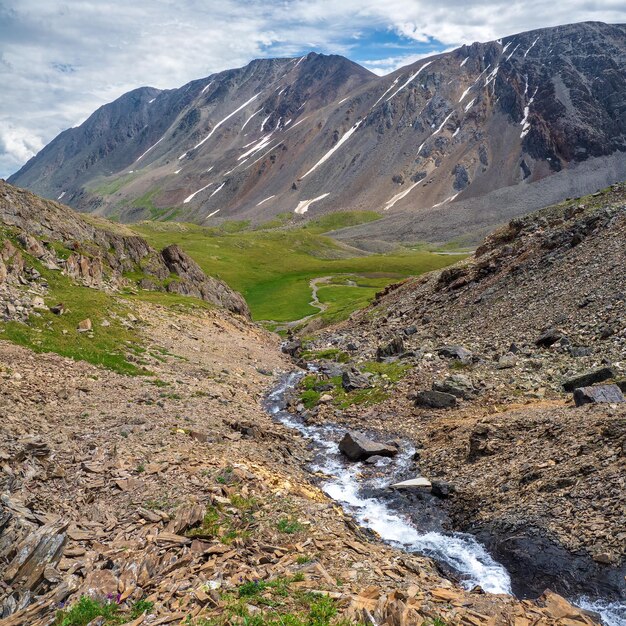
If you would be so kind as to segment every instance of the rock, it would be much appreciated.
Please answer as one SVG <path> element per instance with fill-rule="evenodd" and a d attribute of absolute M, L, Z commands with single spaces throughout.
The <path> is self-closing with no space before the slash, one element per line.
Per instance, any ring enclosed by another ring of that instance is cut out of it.
<path fill-rule="evenodd" d="M 339 443 L 339 450 L 351 460 L 356 461 L 364 460 L 375 455 L 386 457 L 394 456 L 398 453 L 398 449 L 392 446 L 374 441 L 368 438 L 362 434 L 354 431 L 348 431 Z"/>
<path fill-rule="evenodd" d="M 400 336 L 396 336 L 388 343 L 377 348 L 376 357 L 378 361 L 380 361 L 387 357 L 396 356 L 404 352 L 404 342 Z"/>
<path fill-rule="evenodd" d="M 92 324 L 91 319 L 87 318 L 81 321 L 80 321 L 77 327 L 78 332 L 87 332 L 92 330 Z"/>
<path fill-rule="evenodd" d="M 574 390 L 574 399 L 576 406 L 580 406 L 591 403 L 619 403 L 626 402 L 626 400 L 620 388 L 614 384 L 608 385 L 598 385 L 579 388 Z"/>
<path fill-rule="evenodd" d="M 489 446 L 488 439 L 490 432 L 489 428 L 483 424 L 477 424 L 470 434 L 469 441 L 469 447 L 468 460 L 472 461 L 478 458 L 492 454 L 492 450 Z"/>
<path fill-rule="evenodd" d="M 349 392 L 360 389 L 366 389 L 371 387 L 368 378 L 361 373 L 356 368 L 352 368 L 343 372 L 342 377 L 342 386 L 345 391 Z"/>
<path fill-rule="evenodd" d="M 242 295 L 229 288 L 223 281 L 206 275 L 195 261 L 176 244 L 172 244 L 161 251 L 160 255 L 168 270 L 180 279 L 169 283 L 166 289 L 171 292 L 194 296 L 243 316 L 250 319 L 250 312 Z"/>
<path fill-rule="evenodd" d="M 430 489 L 432 486 L 431 482 L 427 479 L 421 476 L 413 479 L 403 481 L 390 485 L 390 488 L 395 489 Z"/>
<path fill-rule="evenodd" d="M 296 338 L 296 340 L 284 343 L 281 348 L 282 352 L 296 358 L 299 356 L 302 350 L 302 344 L 300 340 Z"/>
<path fill-rule="evenodd" d="M 45 303 L 43 298 L 40 296 L 36 296 L 32 299 L 31 303 L 33 307 L 34 308 L 38 310 L 47 310 L 48 308 Z"/>
<path fill-rule="evenodd" d="M 579 375 L 569 379 L 563 382 L 563 389 L 567 392 L 571 392 L 578 388 L 585 387 L 616 377 L 616 371 L 610 367 L 601 367 L 587 371 Z"/>
<path fill-rule="evenodd" d="M 436 350 L 437 354 L 446 358 L 455 359 L 460 361 L 463 363 L 470 363 L 472 358 L 472 353 L 465 348 L 459 345 L 445 345 L 440 347 Z"/>
<path fill-rule="evenodd" d="M 508 354 L 501 356 L 499 360 L 497 365 L 498 369 L 507 369 L 515 367 L 517 363 L 517 357 L 513 354 Z"/>
<path fill-rule="evenodd" d="M 378 455 L 374 455 L 364 460 L 364 463 L 371 465 L 374 465 L 380 462 L 389 462 L 389 458 Z"/>
<path fill-rule="evenodd" d="M 432 386 L 433 390 L 450 394 L 456 396 L 457 398 L 468 399 L 476 394 L 476 390 L 471 379 L 467 376 L 460 374 L 455 374 L 446 378 L 442 381 L 435 381 Z"/>
<path fill-rule="evenodd" d="M 591 348 L 584 346 L 569 346 L 568 351 L 572 357 L 578 358 L 580 357 L 591 356 L 592 352 Z"/>
<path fill-rule="evenodd" d="M 456 406 L 457 402 L 456 396 L 449 393 L 437 391 L 421 391 L 416 394 L 415 401 L 415 405 L 417 406 L 433 408 L 450 408 Z"/>
<path fill-rule="evenodd" d="M 327 404 L 332 402 L 334 397 L 330 394 L 324 394 L 320 397 L 319 402 L 322 404 Z"/>
<path fill-rule="evenodd" d="M 435 496 L 442 499 L 448 498 L 455 490 L 455 486 L 446 481 L 440 480 L 432 480 L 432 486 L 431 493 Z"/>
<path fill-rule="evenodd" d="M 20 233 L 18 240 L 24 248 L 27 253 L 34 257 L 39 259 L 46 255 L 46 251 L 42 244 L 33 236 L 25 233 Z"/>
<path fill-rule="evenodd" d="M 546 348 L 551 346 L 564 337 L 563 333 L 553 328 L 551 328 L 542 334 L 534 343 L 539 347 L 546 347 Z"/>

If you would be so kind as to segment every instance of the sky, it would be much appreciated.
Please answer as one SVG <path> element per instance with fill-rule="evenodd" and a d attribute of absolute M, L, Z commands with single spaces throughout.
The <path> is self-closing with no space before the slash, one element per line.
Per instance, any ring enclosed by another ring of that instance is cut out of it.
<path fill-rule="evenodd" d="M 543 0 L 59 0 L 0 0 L 0 178 L 8 177 L 64 129 L 80 124 L 98 107 L 139 86 L 173 88 L 218 71 L 244 65 L 254 58 L 299 56 L 310 51 L 342 54 L 380 75 L 434 53 L 476 41 L 488 41 L 526 30 L 586 20 L 626 23 L 626 2 L 622 0 L 563 0 L 554 3 Z"/>

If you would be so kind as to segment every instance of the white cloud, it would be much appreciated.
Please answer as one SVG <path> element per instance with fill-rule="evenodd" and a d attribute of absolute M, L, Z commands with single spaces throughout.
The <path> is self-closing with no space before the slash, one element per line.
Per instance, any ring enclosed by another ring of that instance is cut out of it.
<path fill-rule="evenodd" d="M 218 71 L 247 64 L 253 58 L 267 56 L 295 56 L 311 49 L 354 57 L 372 58 L 361 53 L 373 31 L 397 33 L 399 47 L 388 54 L 365 65 L 380 74 L 419 59 L 424 48 L 443 48 L 477 40 L 485 41 L 523 30 L 588 19 L 612 22 L 626 22 L 626 7 L 622 0 L 565 0 L 557 4 L 540 1 L 430 0 L 109 0 L 0 0 L 0 126 L 3 136 L 0 152 L 0 176 L 7 175 L 24 161 L 32 151 L 51 140 L 59 131 L 82 122 L 95 108 L 142 84 L 169 89 Z"/>

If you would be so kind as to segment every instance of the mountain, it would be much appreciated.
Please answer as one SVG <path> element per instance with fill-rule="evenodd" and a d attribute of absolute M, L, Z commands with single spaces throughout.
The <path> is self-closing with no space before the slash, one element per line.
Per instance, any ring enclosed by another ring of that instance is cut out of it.
<path fill-rule="evenodd" d="M 527 32 L 486 43 L 477 43 L 419 61 L 382 78 L 343 58 L 312 53 L 299 59 L 256 60 L 245 67 L 216 74 L 174 90 L 138 89 L 99 109 L 81 126 L 63 132 L 8 180 L 48 197 L 62 199 L 73 207 L 128 221 L 150 218 L 186 220 L 211 223 L 226 219 L 248 219 L 259 222 L 283 212 L 315 214 L 344 209 L 373 209 L 389 214 L 382 220 L 337 235 L 355 242 L 371 239 L 443 241 L 464 236 L 474 239 L 491 225 L 565 197 L 586 193 L 626 177 L 626 26 L 588 22 Z"/>

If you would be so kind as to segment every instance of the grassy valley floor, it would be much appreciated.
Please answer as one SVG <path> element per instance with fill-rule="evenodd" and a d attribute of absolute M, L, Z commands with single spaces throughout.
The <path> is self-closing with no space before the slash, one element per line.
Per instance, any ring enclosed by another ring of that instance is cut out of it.
<path fill-rule="evenodd" d="M 367 254 L 339 243 L 323 234 L 342 227 L 376 219 L 378 214 L 367 212 L 344 212 L 327 216 L 299 226 L 276 220 L 263 229 L 251 229 L 246 222 L 228 223 L 212 228 L 188 224 L 156 222 L 143 223 L 132 227 L 157 248 L 176 242 L 191 255 L 207 274 L 221 278 L 244 295 L 256 321 L 288 322 L 319 314 L 325 322 L 334 322 L 348 317 L 353 311 L 370 303 L 376 292 L 393 282 L 451 264 L 459 259 L 460 255 L 440 254 L 432 250 L 401 248 L 386 254 Z M 323 312 L 311 304 L 312 297 L 311 280 L 322 277 L 331 277 L 318 291 L 319 302 L 326 306 Z"/>

